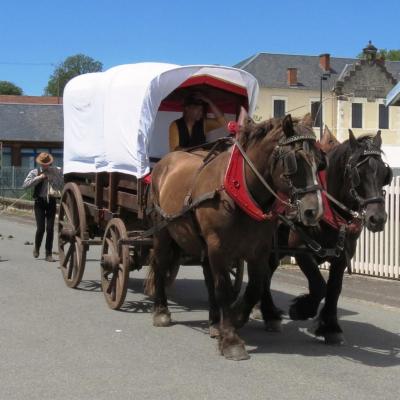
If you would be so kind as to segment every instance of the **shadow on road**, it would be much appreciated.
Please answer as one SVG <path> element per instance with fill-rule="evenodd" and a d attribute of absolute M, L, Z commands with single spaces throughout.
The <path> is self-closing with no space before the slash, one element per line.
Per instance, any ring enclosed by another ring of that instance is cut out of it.
<path fill-rule="evenodd" d="M 251 320 L 245 327 L 240 330 L 240 335 L 245 341 L 250 354 L 262 353 L 267 354 L 294 354 L 313 357 L 339 357 L 365 365 L 379 367 L 390 367 L 400 365 L 400 335 L 386 330 L 369 323 L 345 320 L 340 322 L 345 334 L 346 344 L 339 346 L 328 346 L 321 340 L 317 339 L 309 332 L 313 330 L 313 321 L 292 321 L 286 318 L 283 325 L 283 332 L 279 333 L 266 332 L 262 321 Z M 200 320 L 189 319 L 182 322 L 182 313 L 204 312 L 208 310 L 207 293 L 203 279 L 177 279 L 173 287 L 168 292 L 169 308 L 172 314 L 173 324 L 182 325 L 208 336 L 208 319 Z M 134 314 L 139 313 L 151 313 L 153 304 L 152 300 L 143 294 L 143 279 L 135 278 L 130 278 L 128 284 L 128 294 L 127 298 L 120 311 Z M 273 290 L 273 296 L 278 307 L 287 310 L 294 296 L 284 292 Z M 78 289 L 86 291 L 100 292 L 100 281 L 87 280 L 82 282 Z M 347 309 L 339 308 L 339 317 L 347 317 L 357 314 Z M 173 316 L 179 312 L 181 321 L 175 321 Z M 139 297 L 131 301 L 132 296 Z"/>
<path fill-rule="evenodd" d="M 283 325 L 283 331 L 279 333 L 271 333 L 264 330 L 263 321 L 251 321 L 239 332 L 247 345 L 256 349 L 250 349 L 249 353 L 261 353 L 294 354 L 315 357 L 325 357 L 329 356 L 340 357 L 361 364 L 378 367 L 390 367 L 400 365 L 400 335 L 386 330 L 369 323 L 341 319 L 340 323 L 344 332 L 346 343 L 340 346 L 325 345 L 322 339 L 317 339 L 313 334 L 315 322 L 310 320 L 306 321 L 293 321 L 286 319 Z M 293 297 L 283 292 L 273 291 L 274 298 L 279 306 L 286 305 L 282 308 L 287 311 L 289 303 Z M 339 318 L 357 314 L 349 310 L 341 308 L 338 309 Z"/>

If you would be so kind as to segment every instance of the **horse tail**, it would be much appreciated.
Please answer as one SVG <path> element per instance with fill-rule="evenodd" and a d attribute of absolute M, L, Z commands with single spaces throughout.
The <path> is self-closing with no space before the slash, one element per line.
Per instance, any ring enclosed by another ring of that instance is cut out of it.
<path fill-rule="evenodd" d="M 165 281 L 165 285 L 167 288 L 172 286 L 176 278 L 179 271 L 180 266 L 179 261 L 180 255 L 180 251 L 176 243 L 172 242 L 170 247 L 171 253 L 166 262 Z M 144 293 L 148 296 L 152 297 L 155 293 L 155 275 L 154 266 L 157 261 L 153 250 L 151 250 L 149 260 L 149 268 L 147 272 L 144 284 Z"/>

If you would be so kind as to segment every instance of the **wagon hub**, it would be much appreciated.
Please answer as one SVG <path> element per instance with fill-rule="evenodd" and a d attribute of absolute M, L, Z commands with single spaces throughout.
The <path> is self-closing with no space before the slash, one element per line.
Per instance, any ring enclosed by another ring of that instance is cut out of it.
<path fill-rule="evenodd" d="M 76 235 L 76 232 L 75 227 L 69 224 L 65 224 L 62 229 L 60 233 L 61 238 L 66 241 L 71 242 L 73 241 Z"/>
<path fill-rule="evenodd" d="M 102 257 L 101 261 L 101 265 L 105 270 L 109 271 L 113 271 L 117 269 L 118 269 L 120 263 L 120 259 L 117 254 L 104 254 Z"/>

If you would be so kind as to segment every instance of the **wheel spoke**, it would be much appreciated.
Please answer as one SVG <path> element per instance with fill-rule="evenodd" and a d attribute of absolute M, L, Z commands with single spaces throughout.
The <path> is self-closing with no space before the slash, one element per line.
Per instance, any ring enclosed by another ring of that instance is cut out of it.
<path fill-rule="evenodd" d="M 66 217 L 67 217 L 68 222 L 73 225 L 74 223 L 74 222 L 71 215 L 70 211 L 67 204 L 64 202 L 61 203 L 61 204 Z M 64 221 L 60 221 L 61 223 L 65 223 Z"/>
<path fill-rule="evenodd" d="M 114 229 L 110 229 L 111 236 L 113 245 L 114 253 L 116 254 L 120 253 L 118 251 L 118 242 L 119 234 L 118 236 Z"/>
<path fill-rule="evenodd" d="M 70 258 L 71 254 L 73 250 L 73 244 L 71 243 L 69 248 L 68 249 L 62 264 L 62 267 L 65 268 Z"/>
<path fill-rule="evenodd" d="M 111 239 L 106 237 L 107 249 L 107 254 L 114 254 L 114 252 L 115 252 L 113 243 Z"/>
<path fill-rule="evenodd" d="M 116 300 L 116 285 L 114 285 L 113 288 L 111 295 L 111 298 L 113 302 Z"/>
<path fill-rule="evenodd" d="M 68 265 L 68 274 L 67 276 L 69 280 L 72 278 L 74 270 L 76 270 L 77 262 L 78 264 L 77 257 L 77 252 L 75 251 L 73 251 L 73 253 L 70 258 L 70 261 Z"/>
<path fill-rule="evenodd" d="M 117 284 L 118 292 L 120 292 L 122 291 L 123 273 L 123 268 L 120 264 L 118 267 L 117 276 Z"/>
<path fill-rule="evenodd" d="M 79 217 L 77 214 L 76 204 L 74 198 L 74 197 L 68 190 L 66 193 L 67 200 L 66 198 L 66 203 L 68 207 L 70 220 L 75 229 L 78 230 L 79 226 Z"/>
<path fill-rule="evenodd" d="M 116 282 L 116 274 L 114 270 L 113 273 L 113 274 L 109 282 L 109 284 L 106 292 L 110 295 L 112 294 L 113 290 L 114 288 L 115 290 Z"/>

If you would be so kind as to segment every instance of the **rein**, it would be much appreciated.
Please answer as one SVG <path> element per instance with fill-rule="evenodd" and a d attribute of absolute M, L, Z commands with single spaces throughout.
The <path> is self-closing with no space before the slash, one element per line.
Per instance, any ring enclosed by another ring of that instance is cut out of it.
<path fill-rule="evenodd" d="M 291 201 L 288 202 L 282 199 L 272 188 L 265 180 L 261 174 L 259 172 L 240 144 L 236 139 L 233 139 L 233 141 L 236 146 L 244 159 L 252 171 L 267 190 L 281 203 L 290 208 L 294 208 L 297 207 L 290 202 Z"/>

